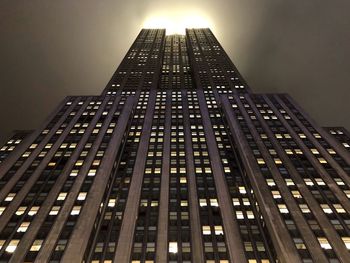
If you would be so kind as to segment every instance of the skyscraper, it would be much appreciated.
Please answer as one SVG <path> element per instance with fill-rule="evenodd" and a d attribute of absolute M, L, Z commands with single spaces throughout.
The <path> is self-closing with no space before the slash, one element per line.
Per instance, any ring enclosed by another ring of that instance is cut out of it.
<path fill-rule="evenodd" d="M 140 33 L 100 96 L 68 96 L 39 128 L 29 133 L 18 133 L 0 150 L 0 262 L 63 262 L 124 263 L 180 262 L 184 263 L 293 262 L 350 262 L 350 172 L 349 133 L 343 128 L 320 128 L 287 94 L 253 94 L 215 37 L 209 29 L 186 29 L 186 35 L 166 35 L 163 29 L 143 29 Z"/>

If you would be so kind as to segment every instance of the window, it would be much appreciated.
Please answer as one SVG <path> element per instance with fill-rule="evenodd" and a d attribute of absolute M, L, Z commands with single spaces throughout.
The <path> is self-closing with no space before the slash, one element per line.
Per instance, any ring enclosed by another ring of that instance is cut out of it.
<path fill-rule="evenodd" d="M 11 253 L 13 253 L 16 249 L 19 242 L 19 240 L 15 239 L 13 240 L 11 240 L 9 244 L 6 248 L 6 250 L 5 248 L 6 252 Z"/>
<path fill-rule="evenodd" d="M 202 231 L 203 235 L 210 235 L 211 233 L 211 231 L 210 226 L 202 226 Z"/>
<path fill-rule="evenodd" d="M 310 213 L 311 212 L 309 208 L 306 204 L 299 204 L 300 210 L 301 208 L 302 213 Z"/>
<path fill-rule="evenodd" d="M 236 215 L 237 219 L 244 219 L 244 216 L 242 211 L 236 211 Z"/>
<path fill-rule="evenodd" d="M 85 200 L 86 198 L 87 192 L 80 192 L 77 198 L 77 200 Z"/>
<path fill-rule="evenodd" d="M 223 235 L 224 234 L 223 229 L 223 227 L 221 226 L 214 226 L 215 234 L 216 235 Z"/>
<path fill-rule="evenodd" d="M 325 164 L 328 162 L 323 158 L 318 158 L 318 159 L 321 164 Z"/>
<path fill-rule="evenodd" d="M 172 253 L 177 253 L 178 251 L 178 247 L 177 242 L 169 242 L 169 252 Z"/>
<path fill-rule="evenodd" d="M 297 249 L 306 249 L 306 247 L 302 239 L 298 238 L 294 238 L 293 240 L 294 240 L 295 245 Z"/>
<path fill-rule="evenodd" d="M 26 231 L 28 228 L 30 224 L 30 222 L 22 222 L 20 226 L 18 227 L 17 232 L 26 232 Z"/>
<path fill-rule="evenodd" d="M 4 201 L 5 201 L 9 202 L 13 200 L 16 194 L 17 193 L 9 193 L 5 199 Z"/>
<path fill-rule="evenodd" d="M 345 244 L 348 250 L 349 248 L 350 250 L 350 237 L 342 237 L 342 239 Z"/>
<path fill-rule="evenodd" d="M 65 200 L 65 199 L 67 195 L 67 193 L 63 192 L 61 192 L 57 198 L 57 200 Z"/>
<path fill-rule="evenodd" d="M 33 243 L 33 244 L 30 249 L 30 251 L 39 251 L 43 242 L 43 240 L 35 240 Z"/>
<path fill-rule="evenodd" d="M 343 208 L 341 204 L 333 204 L 334 207 L 338 213 L 346 213 L 345 209 Z"/>
<path fill-rule="evenodd" d="M 39 206 L 33 206 L 28 213 L 29 216 L 33 216 L 34 215 L 38 212 L 39 208 Z"/>
<path fill-rule="evenodd" d="M 204 206 L 208 206 L 207 205 L 206 199 L 201 199 L 199 200 L 199 204 L 202 208 Z"/>
<path fill-rule="evenodd" d="M 263 165 L 261 164 L 265 164 L 265 162 L 262 158 L 258 158 L 257 161 L 257 163 Z"/>
<path fill-rule="evenodd" d="M 325 213 L 329 214 L 333 213 L 332 209 L 330 208 L 328 204 L 321 204 L 321 207 Z"/>
<path fill-rule="evenodd" d="M 219 205 L 217 199 L 216 198 L 214 199 L 210 199 L 210 205 L 214 207 L 218 207 Z"/>
<path fill-rule="evenodd" d="M 74 206 L 71 212 L 71 215 L 79 215 L 81 207 L 82 206 Z"/>
<path fill-rule="evenodd" d="M 96 169 L 90 169 L 88 173 L 88 176 L 95 176 L 96 172 Z"/>
<path fill-rule="evenodd" d="M 60 206 L 53 206 L 50 212 L 49 211 L 49 215 L 57 215 L 60 209 Z"/>
<path fill-rule="evenodd" d="M 188 206 L 188 201 L 186 200 L 181 200 L 181 206 Z"/>
<path fill-rule="evenodd" d="M 70 174 L 70 176 L 74 177 L 78 175 L 78 171 L 80 170 L 75 170 L 77 169 L 73 170 L 72 170 Z"/>
<path fill-rule="evenodd" d="M 280 211 L 280 213 L 289 213 L 289 212 L 285 204 L 278 204 L 278 207 Z"/>
<path fill-rule="evenodd" d="M 318 237 L 318 240 L 322 248 L 328 250 L 328 249 L 332 249 L 332 248 L 328 241 L 325 237 Z"/>
<path fill-rule="evenodd" d="M 281 195 L 279 191 L 272 191 L 272 194 L 274 199 L 278 199 L 281 198 Z"/>

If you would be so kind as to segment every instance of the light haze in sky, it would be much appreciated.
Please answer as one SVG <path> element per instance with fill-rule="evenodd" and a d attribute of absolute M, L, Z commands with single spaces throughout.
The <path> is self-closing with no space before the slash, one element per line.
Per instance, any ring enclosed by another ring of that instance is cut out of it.
<path fill-rule="evenodd" d="M 175 32 L 186 26 L 209 26 L 254 92 L 270 92 L 289 93 L 321 126 L 344 126 L 350 129 L 350 120 L 348 116 L 350 112 L 350 15 L 350 1 L 331 1 L 319 0 L 297 1 L 265 0 L 190 0 L 182 1 L 154 0 L 143 1 L 137 0 L 119 1 L 105 0 L 101 1 L 91 0 L 30 1 L 6 0 L 0 2 L 0 143 L 15 129 L 35 129 L 66 95 L 98 95 L 105 86 L 139 32 L 143 26 L 164 26 Z"/>

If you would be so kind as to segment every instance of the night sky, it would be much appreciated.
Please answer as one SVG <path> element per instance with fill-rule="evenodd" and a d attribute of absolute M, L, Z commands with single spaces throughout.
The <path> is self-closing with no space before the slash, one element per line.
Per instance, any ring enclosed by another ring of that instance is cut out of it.
<path fill-rule="evenodd" d="M 350 129 L 350 120 L 348 116 L 350 109 L 350 1 L 332 1 L 318 0 L 296 1 L 266 0 L 222 0 L 200 1 L 183 0 L 169 1 L 165 0 L 151 1 L 130 0 L 118 1 L 63 0 L 57 1 L 32 1 L 3 0 L 0 4 L 0 143 L 15 129 L 35 129 L 66 95 L 98 95 L 106 85 L 118 65 L 147 19 L 161 14 L 172 19 L 175 14 L 180 15 L 199 14 L 210 21 L 210 27 L 254 92 L 281 92 L 291 94 L 321 126 L 344 126 Z"/>

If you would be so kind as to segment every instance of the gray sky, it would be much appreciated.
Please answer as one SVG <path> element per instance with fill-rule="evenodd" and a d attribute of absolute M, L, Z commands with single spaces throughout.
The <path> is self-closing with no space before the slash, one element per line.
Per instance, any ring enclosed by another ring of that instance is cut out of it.
<path fill-rule="evenodd" d="M 254 92 L 286 92 L 290 94 L 323 126 L 344 126 L 350 129 L 350 120 L 348 116 L 350 109 L 350 40 L 350 1 L 325 0 L 292 1 L 270 0 L 216 0 L 204 1 L 133 0 L 115 1 L 109 0 L 97 1 L 85 0 L 35 1 L 1 0 L 0 5 L 0 143 L 15 129 L 35 129 L 66 95 L 96 95 L 101 92 L 147 19 L 160 14 L 171 19 L 175 14 L 192 13 L 200 14 L 210 21 L 212 30 Z"/>

